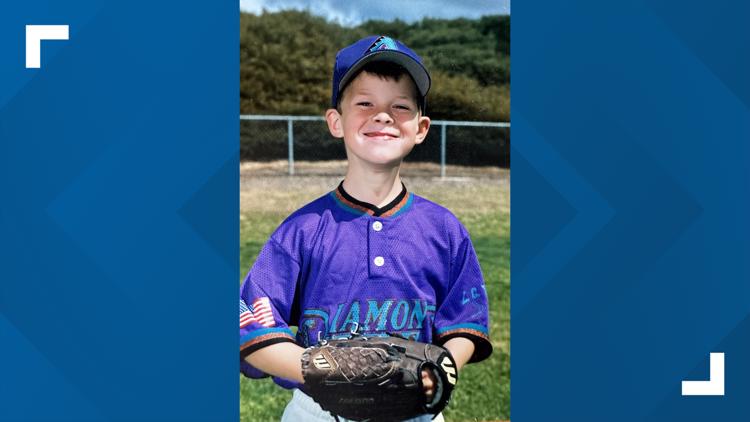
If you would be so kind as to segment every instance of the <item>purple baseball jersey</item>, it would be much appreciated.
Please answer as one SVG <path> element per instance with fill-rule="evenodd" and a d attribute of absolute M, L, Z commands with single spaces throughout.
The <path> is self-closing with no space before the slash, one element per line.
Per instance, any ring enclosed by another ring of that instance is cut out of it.
<path fill-rule="evenodd" d="M 454 215 L 444 208 L 403 189 L 394 201 L 382 208 L 358 201 L 346 193 L 341 184 L 337 189 L 298 210 L 284 221 L 266 243 L 242 285 L 240 293 L 240 353 L 243 357 L 259 349 L 278 342 L 294 342 L 303 347 L 315 345 L 319 340 L 347 336 L 353 329 L 372 336 L 395 332 L 418 341 L 441 345 L 451 338 L 461 336 L 473 341 L 475 350 L 470 362 L 478 362 L 488 357 L 492 350 L 488 335 L 488 316 L 487 297 L 479 264 L 468 233 Z M 256 378 L 266 375 L 246 363 L 243 358 L 241 368 L 245 375 Z M 289 326 L 299 327 L 295 336 Z M 282 386 L 293 387 L 290 383 L 279 382 Z"/>

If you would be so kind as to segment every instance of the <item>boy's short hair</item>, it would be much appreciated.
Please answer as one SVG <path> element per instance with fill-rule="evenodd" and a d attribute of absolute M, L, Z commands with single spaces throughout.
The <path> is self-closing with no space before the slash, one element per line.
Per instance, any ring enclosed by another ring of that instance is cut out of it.
<path fill-rule="evenodd" d="M 423 113 L 426 107 L 426 96 L 431 86 L 431 78 L 420 57 L 401 42 L 386 36 L 371 36 L 362 39 L 342 49 L 337 54 L 333 70 L 331 106 L 338 109 L 341 95 L 350 82 L 370 63 L 388 62 L 397 64 L 409 75 L 415 84 L 417 91 L 417 104 Z M 380 76 L 391 77 L 387 73 Z M 394 78 L 401 78 L 400 74 Z"/>
<path fill-rule="evenodd" d="M 346 84 L 341 87 L 336 101 L 335 108 L 341 113 L 340 104 L 345 95 L 347 89 L 351 83 L 360 73 L 365 72 L 379 77 L 385 79 L 390 79 L 399 82 L 402 77 L 407 77 L 412 83 L 414 87 L 414 92 L 413 99 L 418 106 L 420 111 L 424 112 L 425 98 L 420 96 L 416 83 L 413 78 L 409 73 L 406 68 L 396 63 L 388 61 L 373 61 L 366 64 L 360 69 L 354 73 Z"/>

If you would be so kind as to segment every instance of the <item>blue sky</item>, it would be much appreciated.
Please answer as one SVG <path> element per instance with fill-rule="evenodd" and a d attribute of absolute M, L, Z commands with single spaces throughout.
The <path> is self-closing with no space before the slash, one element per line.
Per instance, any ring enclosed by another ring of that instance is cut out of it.
<path fill-rule="evenodd" d="M 445 18 L 467 17 L 472 18 L 490 14 L 510 14 L 510 0 L 408 0 L 376 0 L 372 1 L 362 0 L 240 0 L 240 7 L 242 11 L 258 14 L 264 9 L 268 11 L 275 11 L 289 9 L 308 10 L 312 13 L 347 26 L 354 26 L 368 19 L 392 20 L 398 18 L 408 22 L 414 22 L 424 17 Z"/>

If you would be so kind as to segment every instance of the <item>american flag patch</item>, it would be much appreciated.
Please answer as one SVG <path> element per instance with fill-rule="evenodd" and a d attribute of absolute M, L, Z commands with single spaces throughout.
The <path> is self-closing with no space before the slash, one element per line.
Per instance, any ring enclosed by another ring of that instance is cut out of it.
<path fill-rule="evenodd" d="M 240 313 L 240 328 L 242 328 L 253 322 L 256 322 L 265 327 L 271 327 L 275 326 L 275 321 L 274 321 L 269 299 L 268 297 L 261 297 L 256 299 L 249 307 L 243 299 L 240 299 L 239 305 Z"/>

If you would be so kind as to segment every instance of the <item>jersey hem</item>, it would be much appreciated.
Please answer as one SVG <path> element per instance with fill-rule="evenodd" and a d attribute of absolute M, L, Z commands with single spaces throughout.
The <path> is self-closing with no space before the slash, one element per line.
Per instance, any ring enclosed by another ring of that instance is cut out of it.
<path fill-rule="evenodd" d="M 493 348 L 486 334 L 479 331 L 465 328 L 458 328 L 456 329 L 447 331 L 437 336 L 435 340 L 435 344 L 442 345 L 452 338 L 461 337 L 468 339 L 474 344 L 475 350 L 467 363 L 475 363 L 486 359 L 491 355 Z"/>
<path fill-rule="evenodd" d="M 286 332 L 272 332 L 253 337 L 243 342 L 241 339 L 240 348 L 240 357 L 242 358 L 260 349 L 276 343 L 287 342 L 296 343 L 293 336 Z"/>

